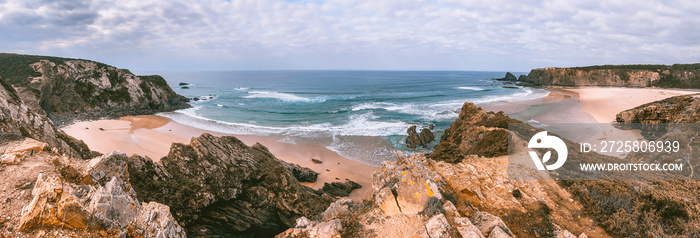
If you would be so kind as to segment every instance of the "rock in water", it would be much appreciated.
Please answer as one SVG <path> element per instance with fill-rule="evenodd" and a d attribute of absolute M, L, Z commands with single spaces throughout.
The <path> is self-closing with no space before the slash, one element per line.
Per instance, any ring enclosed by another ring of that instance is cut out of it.
<path fill-rule="evenodd" d="M 149 202 L 153 201 L 169 205 L 174 217 L 186 228 L 188 236 L 245 235 L 272 236 L 294 226 L 295 220 L 303 216 L 311 218 L 317 217 L 334 199 L 324 193 L 320 195 L 308 188 L 301 185 L 285 164 L 273 156 L 266 147 L 259 144 L 249 147 L 233 136 L 215 137 L 209 134 L 204 134 L 199 137 L 193 138 L 189 145 L 175 143 L 167 156 L 161 159 L 161 163 L 155 163 L 150 159 L 137 156 L 129 157 L 129 170 L 130 180 L 140 201 Z"/>
<path fill-rule="evenodd" d="M 421 145 L 425 147 L 431 142 L 435 140 L 435 137 L 431 130 L 427 128 L 423 128 L 422 130 L 421 128 L 420 137 Z"/>
<path fill-rule="evenodd" d="M 421 144 L 420 136 L 419 135 L 416 131 L 416 127 L 418 126 L 413 125 L 415 126 L 412 126 L 407 130 L 408 136 L 406 139 L 406 143 L 407 147 L 412 149 L 417 148 L 417 146 Z"/>
<path fill-rule="evenodd" d="M 431 124 L 429 128 L 422 128 L 420 134 L 416 130 L 417 126 L 413 125 L 407 130 L 408 136 L 406 139 L 406 144 L 408 148 L 413 149 L 417 148 L 419 146 L 424 147 L 428 147 L 429 143 L 435 140 L 435 138 L 430 128 L 434 128 Z"/>
<path fill-rule="evenodd" d="M 516 76 L 509 72 L 507 72 L 504 78 L 502 78 L 497 80 L 506 81 L 517 81 L 518 79 L 517 80 Z"/>

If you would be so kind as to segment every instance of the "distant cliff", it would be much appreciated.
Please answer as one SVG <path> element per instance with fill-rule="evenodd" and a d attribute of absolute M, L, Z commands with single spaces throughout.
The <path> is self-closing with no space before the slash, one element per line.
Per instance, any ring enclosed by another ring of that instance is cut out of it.
<path fill-rule="evenodd" d="M 175 93 L 161 76 L 136 76 L 127 70 L 88 60 L 72 59 L 55 57 L 9 54 L 0 54 L 0 76 L 16 88 L 21 97 L 35 112 L 46 115 L 59 125 L 77 119 L 94 119 L 106 117 L 117 117 L 138 114 L 147 114 L 164 111 L 169 111 L 188 107 L 188 99 Z"/>
<path fill-rule="evenodd" d="M 672 65 L 610 65 L 568 68 L 556 68 L 550 67 L 531 70 L 525 80 L 527 82 L 538 85 L 583 86 L 606 86 L 629 87 L 651 87 L 674 88 L 700 88 L 700 64 L 676 64 Z"/>

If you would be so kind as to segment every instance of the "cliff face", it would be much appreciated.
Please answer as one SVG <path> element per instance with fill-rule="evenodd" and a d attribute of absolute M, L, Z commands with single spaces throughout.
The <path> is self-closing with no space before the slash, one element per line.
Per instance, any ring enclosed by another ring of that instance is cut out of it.
<path fill-rule="evenodd" d="M 545 68 L 541 69 L 534 69 L 527 75 L 526 81 L 539 85 L 579 86 L 607 86 L 630 87 L 648 87 L 660 79 L 660 73 L 644 70 L 625 70 L 603 69 L 584 70 L 568 68 Z"/>
<path fill-rule="evenodd" d="M 30 107 L 25 104 L 13 87 L 0 78 L 0 143 L 20 140 L 24 138 L 30 138 L 47 143 L 49 147 L 55 148 L 56 152 L 83 159 L 89 159 L 99 154 L 95 152 L 91 152 L 83 142 L 68 135 L 54 125 L 49 119 L 42 115 L 33 111 Z"/>
<path fill-rule="evenodd" d="M 547 68 L 533 69 L 524 80 L 537 85 L 581 86 L 606 86 L 629 87 L 652 87 L 650 86 L 669 88 L 700 88 L 700 65 L 696 64 L 686 65 L 681 64 L 668 66 L 664 65 L 621 65 L 599 66 L 568 68 Z"/>
<path fill-rule="evenodd" d="M 20 95 L 35 112 L 44 113 L 58 124 L 71 121 L 75 119 L 95 119 L 105 117 L 117 117 L 138 114 L 148 114 L 157 112 L 174 110 L 188 107 L 188 99 L 176 94 L 161 76 L 137 76 L 128 71 L 92 61 L 51 57 L 8 54 L 0 54 L 0 75 L 16 88 Z"/>
<path fill-rule="evenodd" d="M 693 94 L 673 97 L 658 101 L 646 104 L 618 113 L 615 120 L 620 123 L 697 123 L 700 118 L 700 94 Z"/>

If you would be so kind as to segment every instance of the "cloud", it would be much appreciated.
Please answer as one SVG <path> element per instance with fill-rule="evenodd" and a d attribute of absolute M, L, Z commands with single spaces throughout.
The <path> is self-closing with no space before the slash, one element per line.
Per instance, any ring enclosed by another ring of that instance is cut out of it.
<path fill-rule="evenodd" d="M 367 1 L 336 0 L 320 1 L 243 0 L 165 1 L 144 0 L 44 1 L 8 0 L 0 3 L 0 51 L 16 51 L 93 59 L 128 68 L 141 69 L 448 69 L 475 70 L 528 70 L 535 67 L 623 63 L 671 63 L 700 61 L 699 23 L 696 17 L 700 12 L 700 8 L 691 1 L 610 1 L 594 2 L 581 0 L 515 1 L 499 0 L 486 2 L 480 1 L 383 0 Z"/>

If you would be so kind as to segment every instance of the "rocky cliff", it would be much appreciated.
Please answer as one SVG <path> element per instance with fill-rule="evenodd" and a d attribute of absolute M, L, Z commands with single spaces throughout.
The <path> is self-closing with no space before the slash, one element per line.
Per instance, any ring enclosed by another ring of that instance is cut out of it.
<path fill-rule="evenodd" d="M 520 228 L 533 225 L 534 229 L 523 229 L 521 237 L 541 236 L 556 227 L 566 229 L 574 233 L 583 232 L 594 237 L 640 237 L 697 236 L 700 231 L 700 225 L 697 221 L 700 210 L 696 205 L 700 197 L 697 193 L 700 184 L 697 180 L 651 181 L 604 180 L 597 176 L 597 180 L 564 180 L 557 182 L 550 180 L 508 180 L 508 163 L 504 156 L 488 156 L 485 152 L 502 155 L 510 149 L 505 139 L 510 136 L 513 141 L 513 150 L 526 147 L 528 139 L 539 129 L 526 126 L 522 128 L 506 126 L 517 121 L 497 113 L 487 112 L 466 102 L 460 115 L 444 133 L 440 142 L 429 156 L 432 160 L 448 162 L 441 165 L 435 171 L 454 166 L 454 178 L 461 178 L 461 182 L 450 181 L 450 185 L 462 198 L 480 210 L 484 210 L 501 217 L 510 230 L 517 233 Z M 695 95 L 686 95 L 648 104 L 618 114 L 618 120 L 640 122 L 648 125 L 658 121 L 690 122 L 697 120 Z M 582 161 L 582 154 L 572 151 L 564 166 L 550 176 L 578 175 L 575 161 Z M 688 158 L 689 168 L 685 175 L 696 179 L 700 176 L 692 174 L 699 168 L 693 168 L 700 153 L 689 146 L 678 153 Z M 694 138 L 698 129 L 670 128 L 660 139 Z M 586 155 L 587 162 L 621 160 L 597 154 Z M 655 162 L 678 162 L 678 154 L 656 156 Z M 623 161 L 637 161 L 646 155 L 639 153 L 630 153 Z M 520 214 L 508 209 L 521 206 L 526 210 L 525 214 Z M 507 134 L 502 137 L 488 136 L 497 130 Z M 564 140 L 569 148 L 575 148 L 576 143 Z M 589 217 L 596 223 L 583 224 Z M 523 221 L 518 217 L 527 217 L 528 221 Z M 528 202 L 525 197 L 536 198 Z M 448 182 L 450 176 L 442 176 Z M 535 201 L 544 201 L 539 206 Z M 487 202 L 479 201 L 485 197 Z M 685 137 L 676 137 L 684 133 Z M 516 202 L 511 200 L 510 193 Z"/>
<path fill-rule="evenodd" d="M 616 115 L 616 121 L 620 123 L 697 123 L 700 119 L 700 94 L 693 94 L 673 97 L 658 101 L 649 103 L 621 112 Z"/>
<path fill-rule="evenodd" d="M 700 64 L 678 64 L 674 65 L 613 65 L 582 67 L 568 68 L 556 68 L 552 67 L 536 69 L 531 70 L 524 81 L 537 85 L 581 86 L 606 86 L 629 87 L 649 87 L 680 88 L 700 88 Z"/>
<path fill-rule="evenodd" d="M 14 141 L 19 141 L 25 138 L 30 138 L 47 143 L 51 150 L 55 149 L 56 153 L 62 153 L 74 157 L 84 159 L 89 159 L 99 154 L 89 150 L 86 144 L 66 134 L 58 128 L 47 118 L 39 113 L 34 112 L 30 107 L 26 105 L 15 89 L 0 77 L 0 143 L 6 143 Z"/>
<path fill-rule="evenodd" d="M 263 146 L 259 144 L 249 147 L 234 137 L 216 137 L 205 134 L 199 137 L 193 138 L 189 145 L 181 144 L 173 144 L 169 154 L 156 164 L 148 158 L 134 156 L 129 159 L 129 172 L 134 190 L 141 201 L 158 202 L 168 205 L 176 218 L 186 229 L 189 236 L 238 235 L 244 237 L 262 237 L 274 235 L 294 225 L 295 220 L 302 216 L 314 218 L 328 206 L 334 199 L 321 191 L 315 191 L 301 185 L 284 163 L 276 158 Z"/>
<path fill-rule="evenodd" d="M 157 112 L 174 110 L 188 107 L 188 99 L 177 94 L 170 88 L 162 77 L 156 75 L 148 76 L 137 76 L 128 71 L 93 61 L 53 57 L 10 54 L 0 54 L 0 76 L 16 88 L 20 96 L 34 112 L 46 115 L 59 125 L 77 119 L 94 119 L 106 117 L 116 117 L 139 114 L 149 114 Z"/>

